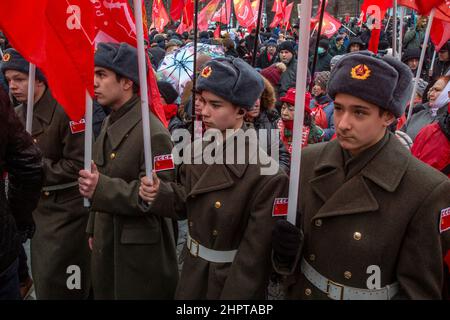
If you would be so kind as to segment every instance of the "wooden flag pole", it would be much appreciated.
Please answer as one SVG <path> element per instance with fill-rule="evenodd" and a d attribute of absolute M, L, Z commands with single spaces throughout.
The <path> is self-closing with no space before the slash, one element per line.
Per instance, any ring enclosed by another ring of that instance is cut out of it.
<path fill-rule="evenodd" d="M 295 225 L 296 221 L 300 178 L 302 137 L 305 105 L 305 98 L 307 82 L 308 56 L 309 47 L 306 45 L 298 46 L 298 60 L 297 67 L 296 90 L 294 121 L 293 133 L 291 171 L 290 177 L 289 192 L 288 213 L 287 220 Z M 309 43 L 309 24 L 312 4 L 312 0 L 303 0 L 301 4 L 300 30 L 299 39 L 303 43 Z"/>

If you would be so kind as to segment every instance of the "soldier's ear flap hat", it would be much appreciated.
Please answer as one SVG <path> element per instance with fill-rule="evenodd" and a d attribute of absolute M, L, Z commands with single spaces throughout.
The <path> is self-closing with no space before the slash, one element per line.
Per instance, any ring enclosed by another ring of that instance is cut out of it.
<path fill-rule="evenodd" d="M 237 58 L 219 58 L 207 62 L 200 73 L 195 87 L 199 91 L 208 91 L 230 102 L 234 105 L 249 110 L 253 108 L 257 100 L 261 95 L 264 89 L 264 82 L 261 75 L 247 63 L 241 59 Z"/>
<path fill-rule="evenodd" d="M 23 57 L 19 52 L 12 48 L 10 48 L 6 50 L 5 49 L 2 61 L 0 65 L 1 71 L 4 75 L 7 70 L 13 70 L 21 72 L 29 75 L 29 62 L 23 58 Z M 46 79 L 45 77 L 39 68 L 36 68 L 36 78 L 46 83 Z"/>
<path fill-rule="evenodd" d="M 391 112 L 397 117 L 401 116 L 405 110 L 407 103 L 411 96 L 412 88 L 412 73 L 407 65 L 390 56 L 378 57 L 369 51 L 360 51 L 345 55 L 336 65 L 331 74 L 328 84 L 328 94 L 333 100 L 338 93 L 343 93 L 351 95 L 376 105 L 381 108 Z"/>
<path fill-rule="evenodd" d="M 116 44 L 118 43 L 99 43 L 95 55 L 95 66 L 105 68 L 110 70 L 123 77 L 130 79 L 137 85 L 139 85 L 139 81 L 138 58 L 136 49 L 128 44 L 124 43 Z"/>

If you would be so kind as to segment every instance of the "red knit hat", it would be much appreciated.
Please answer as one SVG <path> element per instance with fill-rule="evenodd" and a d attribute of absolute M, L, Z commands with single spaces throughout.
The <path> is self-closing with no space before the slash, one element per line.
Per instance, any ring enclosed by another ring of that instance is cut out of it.
<path fill-rule="evenodd" d="M 280 100 L 281 102 L 285 102 L 291 104 L 291 105 L 295 105 L 295 101 L 296 89 L 294 88 L 289 88 L 285 96 L 281 97 Z M 311 94 L 308 92 L 306 92 L 305 97 L 305 111 L 310 114 L 312 112 L 310 108 Z"/>
<path fill-rule="evenodd" d="M 281 77 L 281 70 L 275 65 L 277 64 L 272 64 L 272 65 L 264 69 L 260 72 L 262 76 L 266 78 L 273 86 L 277 86 L 279 84 Z"/>

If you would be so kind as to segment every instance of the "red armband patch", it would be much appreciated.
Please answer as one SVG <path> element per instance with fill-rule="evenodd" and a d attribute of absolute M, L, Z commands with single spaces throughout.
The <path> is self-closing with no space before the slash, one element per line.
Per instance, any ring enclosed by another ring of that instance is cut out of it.
<path fill-rule="evenodd" d="M 441 210 L 440 221 L 439 229 L 440 233 L 442 233 L 448 230 L 450 230 L 450 207 L 446 208 Z"/>
<path fill-rule="evenodd" d="M 273 218 L 275 216 L 287 216 L 288 212 L 288 198 L 275 198 L 273 206 L 272 214 Z"/>
<path fill-rule="evenodd" d="M 85 119 L 81 119 L 81 120 L 77 122 L 75 121 L 70 121 L 69 123 L 72 135 L 73 134 L 80 133 L 85 131 Z"/>
<path fill-rule="evenodd" d="M 175 168 L 174 162 L 172 154 L 168 154 L 166 155 L 155 156 L 154 159 L 154 169 L 156 172 L 173 169 Z"/>

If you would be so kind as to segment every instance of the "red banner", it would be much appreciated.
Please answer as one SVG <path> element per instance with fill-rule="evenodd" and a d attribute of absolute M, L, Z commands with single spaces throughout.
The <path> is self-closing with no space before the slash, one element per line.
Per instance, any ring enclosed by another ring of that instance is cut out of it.
<path fill-rule="evenodd" d="M 216 11 L 211 20 L 211 21 L 223 23 L 221 24 L 229 24 L 230 20 L 231 12 L 231 0 L 225 0 L 220 9 Z"/>
<path fill-rule="evenodd" d="M 204 31 L 208 30 L 208 22 L 212 20 L 211 19 L 216 11 L 219 4 L 221 0 L 211 0 L 200 12 L 198 16 L 198 30 L 200 31 Z"/>
<path fill-rule="evenodd" d="M 434 18 L 430 33 L 430 37 L 432 41 L 435 46 L 435 51 L 439 51 L 444 44 L 449 40 L 450 40 L 450 22 L 445 21 L 437 18 Z"/>
<path fill-rule="evenodd" d="M 78 121 L 85 115 L 85 104 L 86 90 L 93 91 L 93 60 L 94 24 L 94 10 L 90 0 L 72 0 L 71 4 L 57 0 L 16 0 L 0 2 L 0 27 L 12 45 L 16 49 L 28 60 L 40 68 L 46 77 L 53 96 L 63 107 L 67 114 L 72 120 Z"/>
<path fill-rule="evenodd" d="M 252 4 L 249 0 L 234 0 L 234 6 L 236 17 L 240 25 L 248 29 L 251 29 L 256 27 L 257 21 L 257 14 L 255 17 L 253 9 Z"/>
<path fill-rule="evenodd" d="M 172 0 L 171 4 L 170 13 L 171 18 L 175 21 L 179 20 L 181 18 L 184 6 L 184 0 Z"/>
<path fill-rule="evenodd" d="M 156 28 L 158 32 L 164 32 L 164 28 L 170 21 L 169 17 L 165 8 L 162 2 L 162 0 L 154 0 L 152 8 L 152 26 Z"/>

